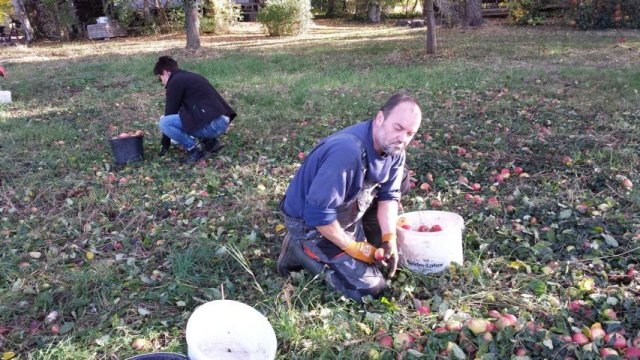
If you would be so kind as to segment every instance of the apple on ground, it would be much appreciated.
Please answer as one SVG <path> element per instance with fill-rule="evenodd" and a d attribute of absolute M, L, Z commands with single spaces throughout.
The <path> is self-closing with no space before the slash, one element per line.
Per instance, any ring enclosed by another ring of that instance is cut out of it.
<path fill-rule="evenodd" d="M 601 348 L 599 351 L 601 357 L 604 358 L 608 356 L 618 356 L 618 355 L 617 351 L 611 348 Z"/>
<path fill-rule="evenodd" d="M 585 335 L 581 332 L 577 332 L 572 335 L 572 342 L 573 342 L 581 346 L 586 344 L 590 342 L 587 336 Z"/>
<path fill-rule="evenodd" d="M 393 341 L 393 345 L 394 349 L 399 350 L 410 348 L 415 340 L 415 339 L 411 334 L 407 333 L 399 333 L 394 336 Z"/>
<path fill-rule="evenodd" d="M 640 359 L 640 347 L 629 347 L 631 348 L 627 348 L 624 353 L 624 359 L 629 359 L 629 360 L 633 359 L 635 360 Z"/>
<path fill-rule="evenodd" d="M 428 315 L 430 314 L 430 310 L 428 306 L 420 306 L 416 309 L 418 313 L 424 315 Z"/>
<path fill-rule="evenodd" d="M 595 340 L 603 338 L 606 334 L 600 323 L 593 323 L 590 329 L 590 336 L 591 340 Z"/>
<path fill-rule="evenodd" d="M 136 338 L 132 343 L 131 345 L 134 349 L 139 351 L 144 349 L 147 348 L 148 344 L 146 340 L 141 338 Z"/>
<path fill-rule="evenodd" d="M 601 313 L 603 317 L 607 320 L 617 320 L 617 316 L 616 312 L 612 309 L 608 308 L 609 309 L 603 309 Z"/>
<path fill-rule="evenodd" d="M 475 183 L 471 185 L 472 190 L 477 191 L 481 190 L 482 187 L 481 186 L 479 183 Z"/>
<path fill-rule="evenodd" d="M 446 326 L 447 330 L 452 331 L 458 331 L 462 330 L 462 323 L 456 320 L 449 320 L 446 324 Z"/>
<path fill-rule="evenodd" d="M 380 337 L 378 341 L 379 344 L 384 347 L 391 348 L 393 347 L 393 339 L 392 337 L 388 335 L 383 335 L 385 336 Z"/>
<path fill-rule="evenodd" d="M 604 340 L 605 345 L 610 345 L 617 349 L 623 349 L 627 347 L 626 340 L 622 334 L 615 332 L 614 333 L 610 333 L 605 335 Z"/>
<path fill-rule="evenodd" d="M 486 332 L 488 327 L 489 321 L 486 320 L 481 318 L 472 318 L 474 319 L 470 319 L 467 323 L 467 328 L 475 335 L 481 334 Z"/>

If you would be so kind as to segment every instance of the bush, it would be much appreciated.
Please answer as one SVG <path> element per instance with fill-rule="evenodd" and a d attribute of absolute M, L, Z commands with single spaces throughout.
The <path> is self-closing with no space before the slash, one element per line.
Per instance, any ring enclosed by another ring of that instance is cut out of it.
<path fill-rule="evenodd" d="M 570 23 L 583 30 L 590 29 L 623 28 L 640 29 L 640 1 L 636 0 L 619 0 L 615 1 L 609 0 L 569 0 L 569 11 L 567 16 Z"/>
<path fill-rule="evenodd" d="M 543 7 L 551 1 L 547 0 L 507 0 L 501 4 L 504 4 L 509 10 L 509 15 L 512 22 L 518 25 L 539 25 L 544 23 L 544 15 L 542 12 Z"/>
<path fill-rule="evenodd" d="M 236 23 L 242 18 L 241 6 L 230 0 L 206 0 L 203 6 L 204 10 L 204 15 L 201 20 L 200 26 L 203 33 L 208 33 L 221 34 L 228 33 L 231 26 Z"/>
<path fill-rule="evenodd" d="M 257 19 L 266 29 L 267 33 L 271 36 L 281 36 L 301 34 L 307 30 L 311 22 L 310 4 L 309 0 L 269 0 L 267 6 L 258 11 Z"/>

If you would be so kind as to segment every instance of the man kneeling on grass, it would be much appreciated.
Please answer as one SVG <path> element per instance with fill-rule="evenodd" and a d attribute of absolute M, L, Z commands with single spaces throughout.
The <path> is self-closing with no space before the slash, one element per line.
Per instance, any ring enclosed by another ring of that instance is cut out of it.
<path fill-rule="evenodd" d="M 398 258 L 396 239 L 396 225 L 403 182 L 408 186 L 408 176 L 404 167 L 405 159 L 405 150 L 420 126 L 422 114 L 416 101 L 410 96 L 398 94 L 389 99 L 373 119 L 353 125 L 321 141 L 307 157 L 290 184 L 280 205 L 288 232 L 283 242 L 277 265 L 278 273 L 286 277 L 290 272 L 305 269 L 314 274 L 322 273 L 327 283 L 350 298 L 360 302 L 364 296 L 378 296 L 386 286 L 386 282 L 375 261 L 380 261 L 389 267 L 389 276 L 393 277 L 397 268 Z M 380 246 L 385 251 L 383 256 L 374 256 Z"/>
<path fill-rule="evenodd" d="M 159 156 L 165 155 L 169 148 L 172 140 L 183 146 L 187 153 L 187 163 L 193 163 L 221 149 L 223 145 L 219 142 L 218 137 L 225 133 L 231 121 L 236 117 L 236 113 L 221 96 L 205 77 L 200 75 L 179 69 L 177 62 L 169 56 L 161 56 L 154 67 L 153 72 L 166 89 L 166 96 L 165 115 L 159 120 L 159 126 L 163 134 L 162 147 Z"/>

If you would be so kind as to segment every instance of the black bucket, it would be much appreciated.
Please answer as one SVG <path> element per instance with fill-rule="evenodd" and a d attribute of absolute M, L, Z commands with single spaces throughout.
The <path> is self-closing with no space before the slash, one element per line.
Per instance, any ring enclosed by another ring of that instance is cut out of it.
<path fill-rule="evenodd" d="M 112 152 L 116 165 L 124 165 L 128 163 L 140 161 L 144 160 L 143 136 L 133 136 L 135 137 L 118 138 L 110 140 Z"/>
<path fill-rule="evenodd" d="M 188 360 L 188 358 L 182 354 L 165 352 L 158 352 L 156 353 L 151 353 L 134 356 L 126 359 L 127 360 Z"/>

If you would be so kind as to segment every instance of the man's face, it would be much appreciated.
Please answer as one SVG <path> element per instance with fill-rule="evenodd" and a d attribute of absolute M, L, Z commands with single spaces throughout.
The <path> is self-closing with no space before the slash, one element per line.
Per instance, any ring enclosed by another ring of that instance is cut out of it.
<path fill-rule="evenodd" d="M 409 102 L 403 102 L 398 105 L 385 117 L 382 111 L 378 112 L 374 121 L 373 135 L 374 145 L 377 151 L 393 156 L 398 155 L 405 151 L 420 126 L 422 116 L 419 107 Z"/>
<path fill-rule="evenodd" d="M 160 82 L 162 83 L 163 87 L 166 87 L 166 85 L 170 76 L 171 73 L 163 69 L 162 74 L 157 75 Z"/>

